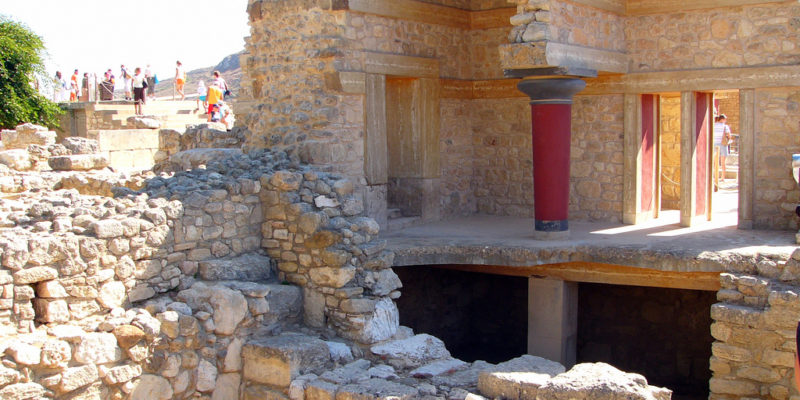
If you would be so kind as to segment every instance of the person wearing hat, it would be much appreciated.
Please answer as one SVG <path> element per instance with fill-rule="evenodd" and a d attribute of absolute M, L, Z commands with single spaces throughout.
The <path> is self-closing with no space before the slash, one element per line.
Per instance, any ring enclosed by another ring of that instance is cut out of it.
<path fill-rule="evenodd" d="M 713 141 L 714 145 L 718 151 L 722 172 L 720 181 L 724 181 L 726 174 L 726 158 L 728 155 L 728 147 L 731 137 L 731 132 L 730 128 L 727 124 L 727 117 L 725 114 L 721 114 L 716 117 L 713 129 Z"/>
<path fill-rule="evenodd" d="M 235 118 L 231 108 L 227 104 L 227 103 L 221 100 L 217 103 L 220 121 L 222 123 L 226 126 L 226 130 L 229 131 L 233 128 L 235 122 Z"/>

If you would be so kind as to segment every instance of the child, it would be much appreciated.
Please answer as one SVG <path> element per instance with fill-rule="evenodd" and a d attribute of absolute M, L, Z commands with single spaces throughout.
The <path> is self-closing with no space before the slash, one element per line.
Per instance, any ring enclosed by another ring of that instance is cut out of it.
<path fill-rule="evenodd" d="M 200 109 L 200 104 L 202 101 L 203 107 L 203 111 L 207 110 L 208 106 L 206 100 L 207 89 L 205 85 L 204 81 L 201 80 L 198 85 L 197 91 L 198 97 L 197 103 L 197 107 L 196 111 Z"/>

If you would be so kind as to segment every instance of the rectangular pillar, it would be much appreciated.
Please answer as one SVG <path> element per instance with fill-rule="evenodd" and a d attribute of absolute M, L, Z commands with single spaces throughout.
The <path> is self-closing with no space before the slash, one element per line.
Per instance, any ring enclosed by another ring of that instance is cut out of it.
<path fill-rule="evenodd" d="M 568 369 L 576 363 L 577 329 L 578 283 L 561 280 L 529 277 L 528 306 L 528 354 L 541 357 L 561 363 Z"/>
<path fill-rule="evenodd" d="M 710 219 L 711 201 L 711 191 L 710 166 L 712 118 L 711 105 L 712 93 L 692 92 L 681 92 L 681 183 L 680 214 L 682 226 L 691 226 Z"/>
<path fill-rule="evenodd" d="M 739 91 L 740 110 L 739 137 L 739 171 L 738 175 L 739 187 L 738 229 L 752 229 L 754 220 L 755 174 L 754 164 L 755 150 L 756 112 L 755 89 L 744 89 Z"/>
<path fill-rule="evenodd" d="M 623 181 L 623 222 L 629 224 L 638 224 L 657 217 L 659 205 L 658 168 L 658 149 L 657 145 L 659 117 L 659 96 L 650 94 L 626 94 L 624 100 L 624 158 Z"/>

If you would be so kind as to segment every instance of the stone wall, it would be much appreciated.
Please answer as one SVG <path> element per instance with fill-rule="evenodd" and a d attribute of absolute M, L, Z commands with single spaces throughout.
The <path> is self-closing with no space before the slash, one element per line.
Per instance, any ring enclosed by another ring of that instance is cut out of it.
<path fill-rule="evenodd" d="M 484 214 L 501 215 L 533 216 L 533 185 L 530 108 L 525 97 L 511 99 L 477 99 L 472 102 L 473 106 L 471 123 L 474 151 L 473 171 L 474 193 L 477 204 L 477 211 Z"/>
<path fill-rule="evenodd" d="M 441 116 L 440 141 L 441 157 L 440 161 L 442 182 L 441 192 L 443 217 L 462 215 L 472 215 L 476 210 L 476 202 L 473 189 L 473 178 L 475 149 L 470 122 L 471 114 L 471 100 L 453 99 L 441 99 Z"/>
<path fill-rule="evenodd" d="M 800 59 L 800 48 L 797 44 L 800 39 L 800 21 L 797 16 L 800 12 L 800 4 L 776 3 L 667 14 L 660 14 L 630 17 L 625 22 L 625 32 L 629 56 L 629 72 L 657 71 L 672 70 L 797 64 Z"/>
<path fill-rule="evenodd" d="M 623 172 L 623 95 L 581 96 L 574 97 L 572 113 L 571 161 L 570 219 L 584 220 L 621 221 L 623 186 L 622 178 Z"/>
<path fill-rule="evenodd" d="M 800 152 L 800 143 L 797 138 L 800 137 L 800 118 L 797 113 L 800 102 L 800 89 L 796 88 L 756 89 L 756 129 L 755 154 L 754 217 L 754 229 L 797 229 L 797 219 L 794 214 L 794 209 L 799 199 L 800 194 L 790 172 L 792 154 Z"/>
<path fill-rule="evenodd" d="M 711 307 L 711 333 L 715 340 L 712 346 L 710 365 L 713 375 L 710 381 L 711 399 L 737 399 L 757 397 L 768 399 L 783 400 L 796 396 L 797 392 L 793 383 L 795 346 L 795 331 L 800 311 L 800 300 L 798 293 L 800 262 L 800 251 L 795 251 L 789 259 L 777 257 L 762 257 L 760 262 L 746 267 L 732 268 L 721 276 L 722 287 L 717 296 L 718 303 Z"/>
<path fill-rule="evenodd" d="M 301 319 L 313 327 L 366 344 L 391 338 L 398 330 L 397 308 L 391 299 L 399 296 L 400 279 L 391 271 L 392 253 L 382 250 L 386 243 L 375 239 L 379 230 L 374 220 L 358 216 L 363 209 L 350 181 L 334 175 L 318 174 L 307 167 L 291 165 L 285 153 L 260 152 L 211 162 L 204 168 L 151 178 L 142 193 L 115 187 L 116 198 L 82 195 L 73 189 L 37 194 L 25 193 L 2 203 L 2 218 L 12 222 L 0 231 L 0 332 L 8 339 L 0 342 L 3 361 L 0 397 L 30 393 L 36 397 L 73 396 L 86 392 L 97 398 L 169 399 L 202 396 L 217 399 L 237 398 L 242 375 L 241 346 L 258 331 L 258 337 L 271 336 Z"/>
<path fill-rule="evenodd" d="M 661 114 L 661 140 L 660 144 L 661 158 L 661 208 L 665 209 L 678 210 L 680 206 L 680 135 L 681 123 L 680 96 L 661 96 L 660 110 Z"/>
<path fill-rule="evenodd" d="M 625 29 L 625 17 L 606 11 L 568 1 L 550 1 L 550 21 L 549 25 L 550 39 L 555 42 L 583 46 L 600 49 L 621 52 L 627 51 L 628 44 Z"/>

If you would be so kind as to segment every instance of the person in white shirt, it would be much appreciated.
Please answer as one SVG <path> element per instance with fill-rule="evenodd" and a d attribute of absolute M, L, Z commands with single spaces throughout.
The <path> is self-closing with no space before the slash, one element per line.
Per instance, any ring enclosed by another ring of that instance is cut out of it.
<path fill-rule="evenodd" d="M 728 145 L 731 139 L 731 132 L 730 127 L 726 124 L 727 120 L 727 116 L 725 114 L 721 114 L 716 117 L 713 129 L 713 140 L 714 146 L 718 149 L 722 172 L 720 181 L 724 181 L 726 173 L 726 158 L 728 155 Z"/>
<path fill-rule="evenodd" d="M 233 113 L 231 108 L 224 101 L 220 100 L 217 104 L 219 106 L 220 120 L 226 127 L 226 130 L 229 131 L 232 129 L 235 123 L 235 117 Z"/>
<path fill-rule="evenodd" d="M 135 111 L 136 115 L 143 115 L 142 107 L 145 102 L 146 95 L 145 90 L 147 86 L 146 79 L 145 75 L 142 73 L 141 68 L 137 67 L 135 70 L 135 74 L 132 78 L 132 82 L 135 105 Z"/>
<path fill-rule="evenodd" d="M 204 110 L 205 111 L 208 107 L 206 100 L 207 90 L 204 81 L 200 80 L 198 84 L 197 92 L 198 96 L 197 103 L 197 111 L 201 110 L 200 105 L 202 101 L 203 106 L 202 110 Z"/>

